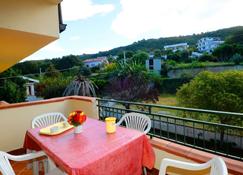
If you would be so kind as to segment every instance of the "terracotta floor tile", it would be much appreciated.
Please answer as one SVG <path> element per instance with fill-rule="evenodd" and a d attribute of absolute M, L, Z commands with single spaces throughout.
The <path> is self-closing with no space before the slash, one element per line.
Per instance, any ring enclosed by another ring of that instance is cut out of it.
<path fill-rule="evenodd" d="M 28 163 L 31 163 L 28 161 L 24 161 L 22 162 L 11 162 L 13 168 L 16 174 L 17 175 L 32 175 L 32 170 L 27 168 Z M 158 170 L 152 169 L 154 170 L 148 170 L 147 173 L 149 175 L 158 175 Z M 44 175 L 43 171 L 38 174 L 40 175 Z M 2 175 L 1 172 L 0 175 Z"/>
<path fill-rule="evenodd" d="M 15 162 L 11 161 L 11 164 L 13 168 L 16 175 L 32 175 L 32 170 L 30 169 L 28 169 L 27 165 L 32 162 L 28 161 Z M 42 172 L 40 172 L 39 175 L 44 175 L 44 173 Z M 2 175 L 1 172 L 0 175 Z"/>

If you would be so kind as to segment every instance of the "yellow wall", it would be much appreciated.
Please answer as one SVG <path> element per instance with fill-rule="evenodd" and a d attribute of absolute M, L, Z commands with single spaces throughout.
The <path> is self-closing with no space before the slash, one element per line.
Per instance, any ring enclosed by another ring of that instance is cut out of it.
<path fill-rule="evenodd" d="M 15 30 L 27 32 L 34 33 L 41 35 L 46 35 L 54 37 L 58 37 L 59 33 L 58 8 L 56 4 L 53 4 L 46 0 L 20 0 L 22 1 L 16 0 L 1 0 L 0 3 L 0 28 L 10 29 Z"/>
<path fill-rule="evenodd" d="M 56 38 L 48 36 L 41 35 L 19 31 L 6 29 L 0 29 L 0 73 L 18 62 L 24 58 L 30 55 L 37 50 L 43 47 L 52 41 L 56 39 Z"/>
<path fill-rule="evenodd" d="M 1 0 L 0 3 L 0 64 L 0 73 L 7 69 L 26 57 L 32 54 L 49 43 L 55 40 L 59 37 L 59 29 L 58 8 L 58 4 L 59 0 Z"/>
<path fill-rule="evenodd" d="M 0 134 L 1 132 L 0 141 L 0 150 L 5 151 L 9 151 L 21 148 L 23 145 L 25 133 L 27 129 L 31 127 L 31 122 L 34 117 L 44 113 L 51 112 L 60 112 L 67 116 L 69 112 L 79 109 L 83 110 L 89 117 L 98 118 L 96 103 L 95 99 L 91 102 L 81 100 L 77 100 L 73 99 L 74 100 L 66 100 L 58 102 L 47 103 L 43 104 L 36 104 L 32 106 L 28 106 L 18 107 L 12 108 L 0 109 Z"/>
<path fill-rule="evenodd" d="M 54 4 L 58 4 L 62 2 L 62 0 L 46 0 L 49 2 Z"/>

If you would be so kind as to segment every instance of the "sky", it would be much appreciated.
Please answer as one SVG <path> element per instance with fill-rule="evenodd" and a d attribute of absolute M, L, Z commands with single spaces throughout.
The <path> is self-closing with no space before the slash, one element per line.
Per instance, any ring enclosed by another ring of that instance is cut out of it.
<path fill-rule="evenodd" d="M 127 45 L 139 40 L 145 39 L 175 36 L 201 33 L 234 26 L 243 26 L 243 9 L 243 0 L 64 0 L 62 3 L 62 10 L 64 23 L 67 24 L 66 30 L 60 34 L 60 38 L 23 60 L 31 60 L 50 59 L 72 54 L 77 55 L 95 53 L 112 49 L 113 48 Z"/>

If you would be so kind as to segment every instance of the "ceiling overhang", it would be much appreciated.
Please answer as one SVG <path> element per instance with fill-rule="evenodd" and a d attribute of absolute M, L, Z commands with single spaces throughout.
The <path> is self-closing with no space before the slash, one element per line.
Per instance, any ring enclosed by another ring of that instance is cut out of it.
<path fill-rule="evenodd" d="M 0 68 L 0 73 L 6 70 L 7 69 L 20 61 L 38 50 L 53 41 L 57 39 L 57 38 L 49 36 L 31 33 L 20 31 L 13 30 L 9 29 L 0 28 L 0 58 L 0 63 L 1 61 Z"/>

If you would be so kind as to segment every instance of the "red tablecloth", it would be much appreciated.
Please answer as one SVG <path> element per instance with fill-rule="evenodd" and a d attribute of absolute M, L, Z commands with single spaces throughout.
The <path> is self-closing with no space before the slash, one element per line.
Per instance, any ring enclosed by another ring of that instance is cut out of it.
<path fill-rule="evenodd" d="M 27 130 L 24 145 L 25 148 L 36 150 L 44 150 L 49 157 L 68 174 L 75 175 L 141 175 L 142 169 L 142 165 L 150 169 L 154 166 L 155 156 L 152 147 L 144 134 L 135 130 L 125 128 L 121 127 L 117 127 L 116 133 L 112 134 L 106 134 L 105 123 L 103 122 L 88 118 L 83 127 L 83 132 L 79 134 L 74 134 L 73 129 L 56 136 L 49 136 L 39 135 L 39 128 Z"/>

